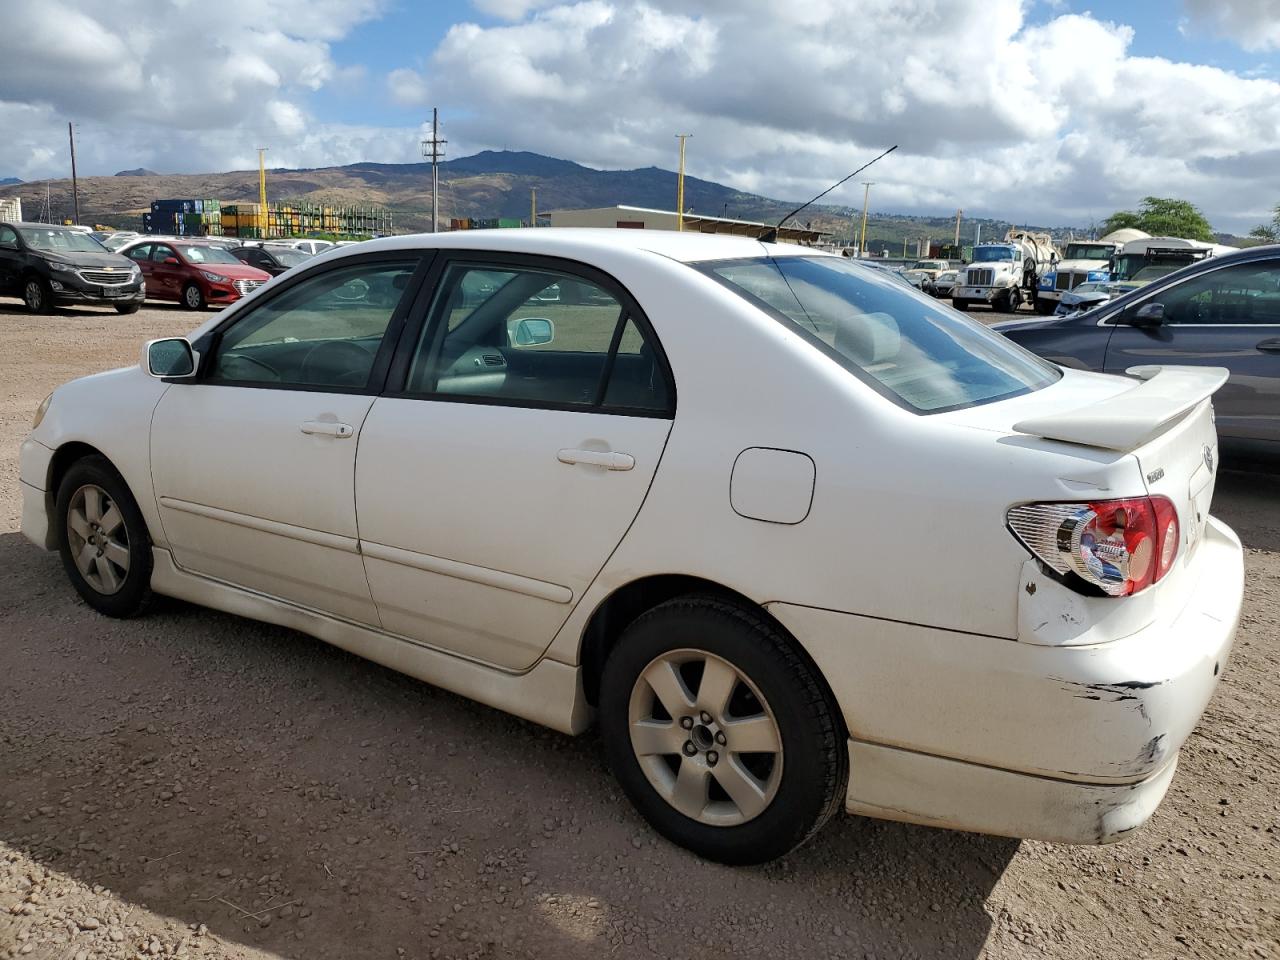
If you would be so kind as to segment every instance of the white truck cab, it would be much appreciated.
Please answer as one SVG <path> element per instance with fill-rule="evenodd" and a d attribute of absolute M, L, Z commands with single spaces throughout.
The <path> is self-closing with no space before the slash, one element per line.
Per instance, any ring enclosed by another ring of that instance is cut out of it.
<path fill-rule="evenodd" d="M 1139 230 L 1129 228 L 1111 232 L 1099 240 L 1068 241 L 1063 259 L 1051 270 L 1042 275 L 1038 283 L 1036 299 L 1036 312 L 1043 315 L 1051 314 L 1064 294 L 1087 282 L 1101 282 L 1111 280 L 1116 259 L 1126 244 L 1150 239 L 1148 234 Z"/>

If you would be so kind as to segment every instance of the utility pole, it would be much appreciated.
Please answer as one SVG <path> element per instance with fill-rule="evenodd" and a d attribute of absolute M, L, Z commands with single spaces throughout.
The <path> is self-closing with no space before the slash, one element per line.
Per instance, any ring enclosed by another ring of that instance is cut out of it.
<path fill-rule="evenodd" d="M 536 187 L 531 187 L 531 206 L 530 227 L 537 227 L 537 212 Z"/>
<path fill-rule="evenodd" d="M 956 222 L 954 238 L 954 246 L 959 249 L 960 241 L 960 234 L 962 210 L 958 209 L 956 215 Z"/>
<path fill-rule="evenodd" d="M 439 138 L 438 117 L 438 108 L 433 108 L 432 131 L 431 138 L 421 142 L 423 159 L 430 159 L 432 167 L 432 233 L 439 232 L 439 204 L 438 200 L 439 190 L 438 165 L 444 154 L 443 148 L 447 141 Z"/>
<path fill-rule="evenodd" d="M 76 169 L 75 146 L 73 124 L 69 121 L 68 126 L 73 193 L 74 223 L 79 226 L 80 218 L 78 200 L 78 182 Z"/>
<path fill-rule="evenodd" d="M 260 237 L 264 239 L 269 235 L 269 218 L 267 208 L 267 201 L 265 171 L 265 154 L 267 148 L 257 148 L 259 156 L 259 223 Z"/>
<path fill-rule="evenodd" d="M 687 139 L 693 135 L 690 134 L 678 134 L 679 146 L 679 162 L 677 186 L 677 231 L 683 231 L 684 203 L 685 152 Z"/>
<path fill-rule="evenodd" d="M 864 188 L 864 203 L 862 215 L 861 230 L 861 238 L 859 244 L 858 253 L 859 257 L 864 257 L 866 249 L 866 234 L 869 198 L 869 191 L 871 186 L 875 185 L 875 182 L 863 182 Z"/>

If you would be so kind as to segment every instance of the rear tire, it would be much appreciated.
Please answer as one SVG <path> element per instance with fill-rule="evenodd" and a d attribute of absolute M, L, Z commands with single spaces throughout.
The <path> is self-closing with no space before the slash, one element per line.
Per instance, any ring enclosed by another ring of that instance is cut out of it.
<path fill-rule="evenodd" d="M 118 618 L 129 618 L 144 612 L 151 599 L 152 552 L 145 521 L 125 482 L 105 458 L 91 455 L 72 464 L 58 486 L 54 519 L 62 564 L 73 586 L 87 604 L 103 614 Z"/>
<path fill-rule="evenodd" d="M 136 303 L 124 305 L 118 304 L 113 307 L 118 314 L 125 315 L 134 314 L 138 312 L 141 305 Z"/>
<path fill-rule="evenodd" d="M 23 285 L 23 301 L 28 312 L 32 314 L 49 314 L 53 312 L 53 300 L 51 290 L 47 282 L 40 277 L 32 275 L 26 278 Z"/>
<path fill-rule="evenodd" d="M 600 692 L 600 728 L 609 765 L 633 804 L 661 835 L 705 858 L 729 864 L 756 864 L 780 857 L 810 839 L 843 804 L 848 776 L 848 754 L 838 708 L 821 678 L 774 623 L 760 613 L 712 596 L 674 598 L 642 615 L 626 629 L 604 666 Z"/>
<path fill-rule="evenodd" d="M 193 310 L 201 310 L 205 309 L 207 305 L 205 297 L 202 291 L 198 285 L 194 283 L 189 283 L 184 286 L 182 293 L 182 303 L 185 308 Z"/>

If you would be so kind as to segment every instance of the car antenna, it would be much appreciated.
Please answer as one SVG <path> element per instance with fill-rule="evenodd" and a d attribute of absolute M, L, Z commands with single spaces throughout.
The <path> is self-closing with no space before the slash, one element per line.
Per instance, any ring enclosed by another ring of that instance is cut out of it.
<path fill-rule="evenodd" d="M 885 156 L 897 149 L 899 145 L 893 145 L 875 158 L 857 169 L 785 216 L 773 227 L 769 229 L 759 238 L 761 242 L 776 242 L 779 231 L 786 222 L 800 212 L 821 198 L 857 175 Z"/>

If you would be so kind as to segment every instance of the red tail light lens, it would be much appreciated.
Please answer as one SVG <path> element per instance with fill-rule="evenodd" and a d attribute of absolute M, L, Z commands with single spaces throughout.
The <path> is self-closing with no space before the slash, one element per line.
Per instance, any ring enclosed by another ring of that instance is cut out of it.
<path fill-rule="evenodd" d="M 1111 596 L 1133 595 L 1160 580 L 1174 566 L 1179 544 L 1179 527 L 1174 503 L 1162 496 L 1074 503 L 1048 503 L 1028 504 L 1012 508 L 1008 515 L 1009 528 L 1034 555 L 1060 574 L 1074 574 Z"/>

